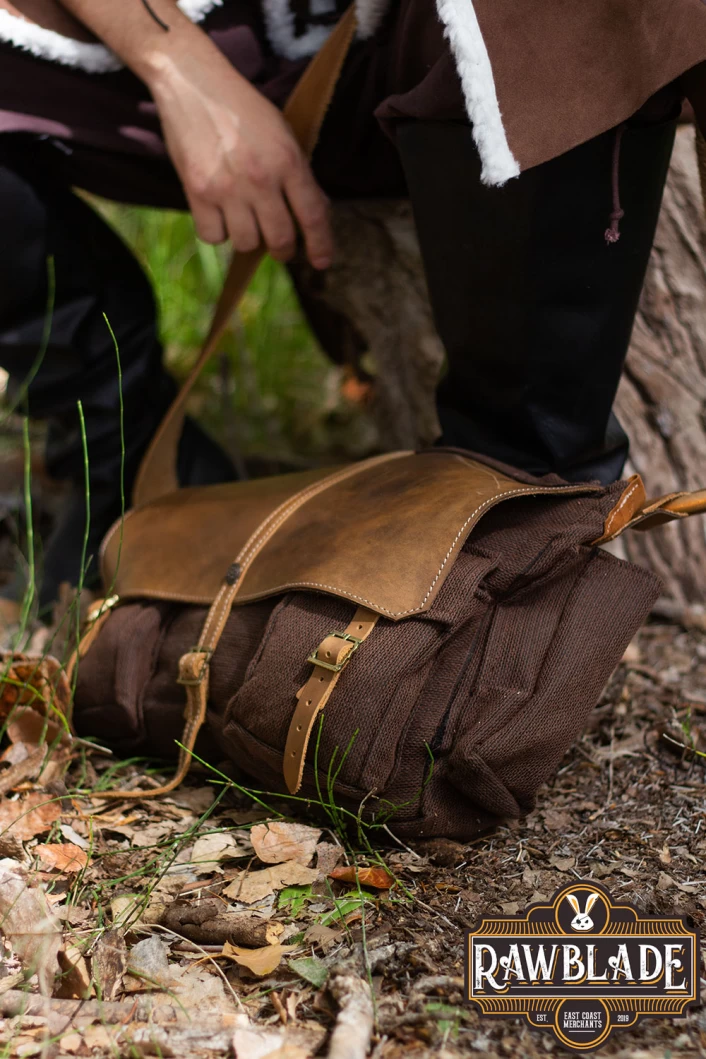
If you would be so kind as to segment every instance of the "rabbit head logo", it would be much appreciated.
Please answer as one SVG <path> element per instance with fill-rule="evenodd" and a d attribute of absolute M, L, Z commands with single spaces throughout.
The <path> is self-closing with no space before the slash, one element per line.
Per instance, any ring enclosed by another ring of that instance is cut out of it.
<path fill-rule="evenodd" d="M 575 914 L 571 922 L 571 929 L 583 932 L 590 931 L 595 924 L 588 914 L 599 898 L 599 893 L 593 892 L 588 895 L 586 902 L 585 911 L 581 910 L 580 904 L 576 894 L 570 893 L 566 895 L 566 899 L 574 911 Z"/>

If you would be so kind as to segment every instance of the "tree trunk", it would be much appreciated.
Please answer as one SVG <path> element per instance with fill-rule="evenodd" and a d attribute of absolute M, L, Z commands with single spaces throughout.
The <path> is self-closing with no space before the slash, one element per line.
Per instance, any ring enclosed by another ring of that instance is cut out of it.
<path fill-rule="evenodd" d="M 414 447 L 432 442 L 439 434 L 433 392 L 443 364 L 443 349 L 433 327 L 410 205 L 403 201 L 361 201 L 336 204 L 333 218 L 339 247 L 338 262 L 323 278 L 300 261 L 291 269 L 298 292 L 319 340 L 335 360 L 353 362 L 372 378 L 372 409 L 381 448 Z M 643 476 L 649 494 L 706 487 L 706 233 L 691 126 L 679 128 L 664 204 L 625 371 L 617 399 L 616 411 L 631 439 L 631 467 Z M 625 555 L 654 569 L 665 581 L 665 594 L 679 601 L 702 601 L 706 587 L 706 538 L 703 518 L 693 518 L 647 533 L 633 532 L 620 543 Z"/>
<path fill-rule="evenodd" d="M 616 411 L 631 439 L 631 467 L 642 475 L 649 494 L 656 495 L 682 489 L 698 489 L 706 486 L 706 233 L 692 127 L 682 125 L 678 133 L 657 234 L 625 370 L 616 401 Z M 704 517 L 695 517 L 646 533 L 634 532 L 623 539 L 627 557 L 652 568 L 665 581 L 665 594 L 679 601 L 703 602 L 706 589 L 706 541 Z"/>

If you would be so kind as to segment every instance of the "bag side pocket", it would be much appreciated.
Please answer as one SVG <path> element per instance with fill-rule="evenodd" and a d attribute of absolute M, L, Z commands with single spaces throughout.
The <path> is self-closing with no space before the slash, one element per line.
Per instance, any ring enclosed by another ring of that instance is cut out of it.
<path fill-rule="evenodd" d="M 516 610 L 508 623 L 495 622 L 478 686 L 458 720 L 456 740 L 447 762 L 447 777 L 470 801 L 496 816 L 517 816 L 533 808 L 537 789 L 553 775 L 562 758 L 580 732 L 631 638 L 647 617 L 661 587 L 654 574 L 598 550 L 591 550 L 582 566 L 572 575 L 564 573 L 564 602 L 541 652 L 531 650 L 539 625 L 552 621 L 546 585 L 533 599 L 525 594 L 521 613 Z M 556 606 L 558 585 L 552 591 Z"/>

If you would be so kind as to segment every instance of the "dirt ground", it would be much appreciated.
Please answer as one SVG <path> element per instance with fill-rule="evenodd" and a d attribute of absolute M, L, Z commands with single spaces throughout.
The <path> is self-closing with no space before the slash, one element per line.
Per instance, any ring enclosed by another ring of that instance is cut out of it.
<path fill-rule="evenodd" d="M 116 786 L 115 761 L 79 745 L 60 747 L 33 779 L 26 732 L 11 730 L 0 774 L 0 895 L 5 945 L 0 966 L 0 1056 L 223 1056 L 301 1059 L 314 1054 L 346 1055 L 335 1047 L 354 1045 L 365 1019 L 356 1006 L 370 981 L 375 995 L 371 1046 L 374 1059 L 436 1055 L 538 1056 L 560 1050 L 552 1037 L 515 1020 L 484 1020 L 462 1001 L 462 932 L 484 913 L 514 914 L 574 878 L 601 880 L 617 899 L 630 900 L 647 913 L 690 914 L 701 925 L 706 913 L 706 886 L 702 869 L 706 844 L 706 648 L 705 634 L 655 622 L 642 630 L 609 684 L 587 732 L 566 758 L 554 782 L 540 793 L 536 811 L 466 846 L 441 839 L 407 848 L 393 841 L 375 857 L 342 846 L 337 835 L 289 815 L 292 807 L 277 801 L 265 809 L 240 792 L 195 776 L 174 795 L 155 802 L 102 801 L 77 794 L 88 787 Z M 697 1011 L 682 1021 L 649 1019 L 610 1040 L 602 1054 L 640 1059 L 706 1055 L 706 1014 Z M 27 777 L 8 788 L 9 768 L 20 769 L 24 760 Z"/>

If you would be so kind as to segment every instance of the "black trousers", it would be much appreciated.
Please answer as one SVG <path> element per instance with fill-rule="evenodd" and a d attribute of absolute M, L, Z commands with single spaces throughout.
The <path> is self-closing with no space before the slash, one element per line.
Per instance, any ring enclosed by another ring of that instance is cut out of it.
<path fill-rule="evenodd" d="M 603 237 L 611 209 L 611 176 L 614 136 L 611 132 L 523 175 L 502 190 L 482 188 L 468 125 L 409 122 L 399 128 L 399 193 L 412 196 L 435 317 L 448 356 L 448 370 L 438 393 L 444 443 L 464 446 L 539 473 L 557 471 L 567 478 L 611 480 L 620 475 L 628 440 L 611 412 L 652 242 L 674 133 L 674 121 L 638 122 L 624 136 L 619 182 L 625 213 L 621 242 L 607 247 Z M 42 599 L 50 602 L 61 580 L 77 581 L 85 517 L 83 498 L 84 459 L 76 402 L 81 400 L 86 424 L 91 486 L 91 556 L 119 511 L 120 403 L 115 349 L 103 315 L 108 316 L 120 349 L 126 445 L 125 485 L 128 497 L 140 459 L 175 389 L 162 367 L 153 295 L 147 278 L 124 243 L 69 186 L 83 181 L 80 166 L 65 146 L 25 134 L 6 134 L 0 138 L 0 365 L 10 373 L 11 391 L 21 387 L 36 357 L 46 320 L 48 299 L 47 261 L 52 258 L 57 287 L 47 352 L 27 391 L 29 415 L 49 420 L 47 467 L 51 475 L 72 481 L 70 511 L 46 551 Z M 230 463 L 192 424 L 179 449 L 182 483 L 205 483 L 231 476 Z"/>
<path fill-rule="evenodd" d="M 63 514 L 44 552 L 40 603 L 47 605 L 55 599 L 61 582 L 78 583 L 86 522 L 85 450 L 88 456 L 90 496 L 87 585 L 98 580 L 97 557 L 101 540 L 121 511 L 121 465 L 124 459 L 124 491 L 128 502 L 140 459 L 175 394 L 177 386 L 163 368 L 153 292 L 145 274 L 127 246 L 91 207 L 71 190 L 70 180 L 81 176 L 59 145 L 24 134 L 0 136 L 0 364 L 9 374 L 9 396 L 34 418 L 47 420 L 46 468 L 49 475 L 71 483 Z M 179 450 L 179 474 L 182 484 L 206 484 L 234 477 L 230 459 L 188 418 Z M 50 337 L 38 370 L 34 373 L 52 301 Z M 24 587 L 15 579 L 4 594 L 20 596 Z M 78 407 L 80 400 L 85 427 L 85 446 Z M 121 392 L 124 451 L 121 442 Z M 122 381 L 119 385 L 117 343 Z"/>

